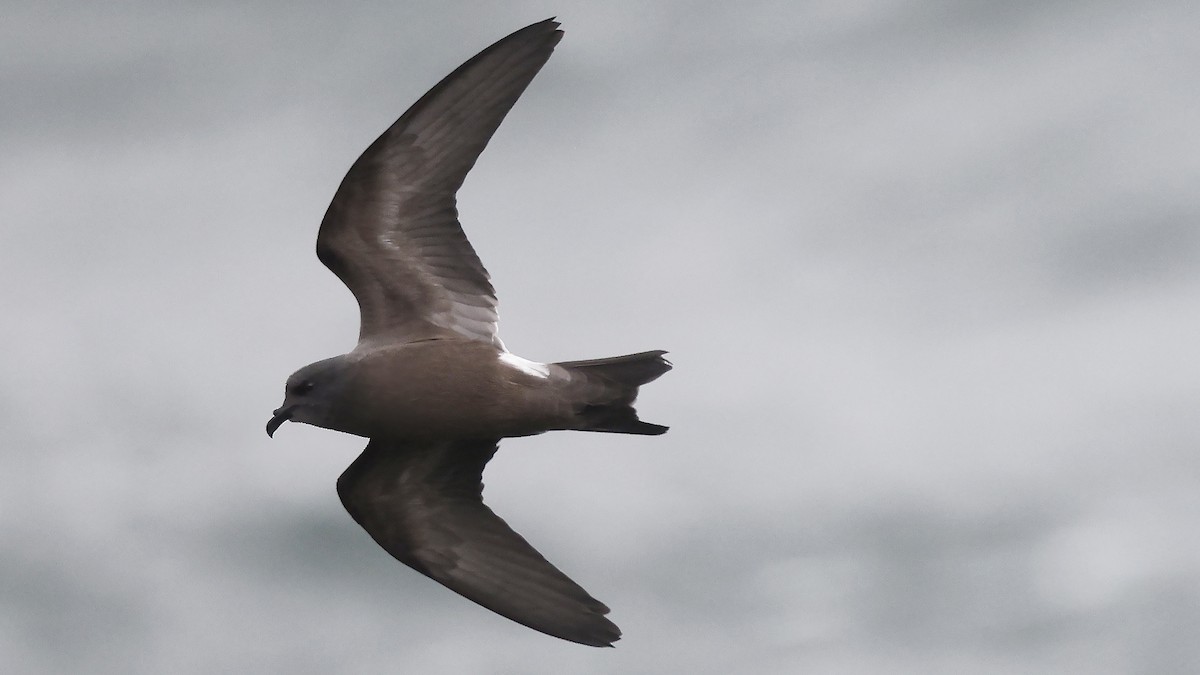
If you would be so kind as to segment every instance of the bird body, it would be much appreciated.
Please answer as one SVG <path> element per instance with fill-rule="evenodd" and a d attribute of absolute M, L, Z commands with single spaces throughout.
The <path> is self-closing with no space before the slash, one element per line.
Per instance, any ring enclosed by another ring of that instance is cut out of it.
<path fill-rule="evenodd" d="M 289 397 L 283 407 L 289 419 L 364 437 L 401 441 L 451 440 L 529 436 L 553 430 L 593 430 L 598 411 L 634 415 L 630 404 L 641 382 L 610 372 L 595 375 L 569 364 L 542 364 L 522 359 L 486 343 L 458 338 L 368 346 L 306 367 L 290 379 L 290 390 L 304 389 L 304 383 L 327 390 L 338 389 L 332 412 L 324 408 L 324 396 L 316 408 L 309 408 L 307 392 Z M 645 373 L 662 373 L 667 369 L 658 351 L 616 359 L 640 358 L 646 365 Z M 638 431 L 635 424 L 626 433 L 662 433 L 654 430 Z"/>

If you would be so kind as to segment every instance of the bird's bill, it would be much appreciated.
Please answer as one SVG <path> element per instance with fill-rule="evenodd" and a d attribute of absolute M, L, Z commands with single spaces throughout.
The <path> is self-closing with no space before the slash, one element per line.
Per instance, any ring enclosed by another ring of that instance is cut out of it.
<path fill-rule="evenodd" d="M 269 437 L 273 437 L 274 432 L 285 422 L 291 419 L 293 411 L 291 407 L 284 406 L 274 411 L 272 417 L 268 422 L 266 426 L 266 431 Z"/>

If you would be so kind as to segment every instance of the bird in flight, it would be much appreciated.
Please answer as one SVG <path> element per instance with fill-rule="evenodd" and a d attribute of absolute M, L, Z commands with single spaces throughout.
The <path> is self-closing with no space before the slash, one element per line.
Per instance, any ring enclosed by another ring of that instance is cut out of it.
<path fill-rule="evenodd" d="M 555 567 L 482 502 L 482 472 L 503 439 L 565 429 L 658 436 L 668 427 L 641 421 L 633 406 L 639 388 L 672 368 L 661 350 L 601 359 L 551 363 L 532 362 L 509 352 L 497 335 L 497 300 L 489 277 L 459 224 L 455 193 L 508 111 L 544 64 L 563 35 L 552 18 L 518 30 L 475 55 L 420 98 L 355 161 L 336 192 L 320 226 L 316 247 L 319 259 L 350 288 L 360 307 L 360 338 L 352 351 L 305 366 L 287 378 L 284 401 L 266 425 L 269 436 L 289 420 L 365 437 L 369 444 L 337 481 L 338 494 L 350 515 L 393 557 L 461 595 L 509 619 L 558 638 L 591 646 L 612 646 L 622 633 L 605 615 L 610 610 Z"/>

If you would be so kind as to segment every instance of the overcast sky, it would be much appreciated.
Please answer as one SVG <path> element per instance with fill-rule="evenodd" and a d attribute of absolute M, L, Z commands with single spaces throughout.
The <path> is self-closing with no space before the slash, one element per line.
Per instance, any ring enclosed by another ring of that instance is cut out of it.
<path fill-rule="evenodd" d="M 0 671 L 16 673 L 408 672 L 413 673 L 1200 673 L 1200 112 L 1200 31 L 1193 2 L 681 2 L 59 3 L 7 1 L 0 29 L 0 426 Z M 501 295 L 501 334 L 513 352 L 544 362 L 667 348 L 677 368 L 642 392 L 641 417 L 673 428 L 660 438 L 560 433 L 506 441 L 485 475 L 487 502 L 552 561 L 608 605 L 626 637 L 607 651 L 545 637 L 479 608 L 390 559 L 342 510 L 333 485 L 363 440 L 297 424 L 268 439 L 262 429 L 293 369 L 353 347 L 358 312 L 351 296 L 312 254 L 318 222 L 347 166 L 405 108 L 466 58 L 515 29 L 555 14 L 567 36 L 489 146 L 459 195 L 463 224 Z"/>

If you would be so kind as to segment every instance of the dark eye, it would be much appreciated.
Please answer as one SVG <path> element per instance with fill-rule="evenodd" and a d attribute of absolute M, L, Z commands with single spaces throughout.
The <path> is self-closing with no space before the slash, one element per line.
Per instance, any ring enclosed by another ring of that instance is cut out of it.
<path fill-rule="evenodd" d="M 302 395 L 306 394 L 313 389 L 313 382 L 308 380 L 304 380 L 293 385 L 292 385 L 290 393 L 297 395 Z"/>

